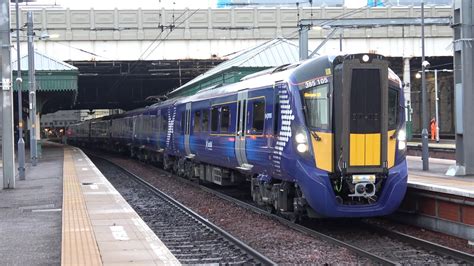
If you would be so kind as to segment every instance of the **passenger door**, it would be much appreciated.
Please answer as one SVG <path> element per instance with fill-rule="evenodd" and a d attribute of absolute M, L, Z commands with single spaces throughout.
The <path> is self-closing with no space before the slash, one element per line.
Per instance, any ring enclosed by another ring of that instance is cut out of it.
<path fill-rule="evenodd" d="M 247 127 L 246 129 L 247 121 L 247 111 L 248 91 L 238 91 L 237 106 L 237 120 L 236 125 L 237 125 L 235 141 L 235 150 L 237 161 L 239 165 L 237 168 L 244 170 L 250 170 L 253 166 L 248 163 L 246 155 L 246 135 Z"/>
<path fill-rule="evenodd" d="M 252 171 L 261 173 L 269 170 L 268 168 L 271 164 L 270 157 L 273 151 L 273 133 L 274 127 L 273 123 L 274 115 L 274 91 L 273 86 L 262 89 L 249 91 L 246 110 L 246 141 L 245 145 L 246 153 L 246 158 L 249 164 L 253 166 Z"/>
<path fill-rule="evenodd" d="M 185 119 L 184 124 L 185 122 L 184 135 L 184 139 L 186 156 L 189 157 L 195 157 L 193 156 L 195 155 L 191 154 L 190 143 L 191 121 L 191 103 L 186 103 L 185 115 Z"/>

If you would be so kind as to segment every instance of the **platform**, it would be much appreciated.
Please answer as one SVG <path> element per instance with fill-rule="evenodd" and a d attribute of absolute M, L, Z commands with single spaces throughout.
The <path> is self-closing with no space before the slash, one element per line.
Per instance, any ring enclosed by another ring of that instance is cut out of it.
<path fill-rule="evenodd" d="M 175 265 L 180 264 L 166 247 L 105 178 L 81 150 L 59 144 L 47 143 L 43 149 L 43 157 L 35 168 L 27 164 L 27 181 L 17 181 L 17 188 L 9 190 L 0 190 L 0 254 L 2 254 L 2 264 L 11 265 L 55 264 L 70 265 L 134 264 L 155 265 Z"/>
<path fill-rule="evenodd" d="M 34 265 L 38 264 L 49 265 L 58 265 L 61 261 L 61 242 L 62 176 L 63 150 L 62 146 L 50 145 L 40 162 L 40 166 L 33 168 L 28 164 L 26 171 L 29 180 L 23 181 L 16 180 L 16 188 L 9 190 L 0 190 L 0 243 L 1 265 Z M 4 175 L 2 169 L 0 169 L 0 176 Z"/>
<path fill-rule="evenodd" d="M 432 158 L 429 159 L 429 171 L 422 171 L 422 161 L 420 157 L 411 156 L 407 156 L 408 170 L 408 189 L 406 195 L 398 213 L 394 215 L 394 218 L 422 227 L 467 239 L 474 242 L 474 177 L 458 177 L 446 176 L 445 174 L 449 167 L 455 164 L 455 160 L 451 160 Z"/>
<path fill-rule="evenodd" d="M 456 161 L 452 160 L 432 158 L 429 159 L 429 171 L 422 171 L 422 161 L 420 157 L 411 156 L 407 156 L 407 159 L 409 174 L 408 182 L 410 187 L 431 191 L 456 195 L 464 197 L 474 198 L 474 177 L 455 177 L 444 175 L 450 166 L 455 165 Z"/>

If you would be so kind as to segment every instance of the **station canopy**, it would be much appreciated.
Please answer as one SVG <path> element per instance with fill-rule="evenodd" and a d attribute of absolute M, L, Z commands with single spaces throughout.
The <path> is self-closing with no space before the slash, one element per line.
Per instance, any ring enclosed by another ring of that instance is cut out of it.
<path fill-rule="evenodd" d="M 34 57 L 37 93 L 38 109 L 41 113 L 46 113 L 53 112 L 60 109 L 68 109 L 73 105 L 77 96 L 78 88 L 78 76 L 79 72 L 76 67 L 36 51 L 35 50 Z M 22 84 L 22 92 L 27 92 L 29 88 L 29 77 L 28 72 L 29 68 L 27 54 L 20 59 L 21 64 Z M 16 80 L 17 74 L 17 59 L 12 63 L 13 75 L 13 80 Z M 15 82 L 14 87 L 15 91 L 19 91 Z"/>
<path fill-rule="evenodd" d="M 299 59 L 299 50 L 298 46 L 283 38 L 277 38 L 245 50 L 238 53 L 228 60 L 218 65 L 214 68 L 198 76 L 182 86 L 170 92 L 167 97 L 187 96 L 194 94 L 204 89 L 221 84 L 229 84 L 237 82 L 243 77 L 259 71 L 286 64 L 296 63 Z"/>
<path fill-rule="evenodd" d="M 79 71 L 76 67 L 61 61 L 52 58 L 35 50 L 35 58 L 34 56 L 37 88 L 38 91 L 77 91 L 78 87 L 77 83 Z M 21 58 L 21 66 L 23 83 L 22 84 L 22 91 L 27 91 L 29 88 L 29 82 L 28 73 L 29 67 L 27 55 Z M 17 64 L 16 59 L 12 64 L 12 68 L 14 72 L 13 77 L 16 80 Z M 17 90 L 16 86 L 14 90 Z"/>

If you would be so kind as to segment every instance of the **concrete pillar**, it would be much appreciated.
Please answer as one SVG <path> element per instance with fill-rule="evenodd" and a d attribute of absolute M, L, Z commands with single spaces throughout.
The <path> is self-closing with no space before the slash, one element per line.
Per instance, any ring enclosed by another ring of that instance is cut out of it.
<path fill-rule="evenodd" d="M 11 56 L 10 21 L 10 1 L 0 0 L 0 73 L 1 77 L 0 82 L 1 97 L 0 102 L 0 109 L 2 109 L 2 115 L 1 119 L 2 127 L 2 142 L 3 178 L 3 188 L 15 188 L 15 161 L 14 146 L 13 123 L 13 91 L 12 82 L 11 61 L 10 54 Z"/>
<path fill-rule="evenodd" d="M 474 71 L 473 64 L 474 60 L 473 53 L 473 21 L 474 11 L 472 1 L 466 1 L 454 0 L 453 10 L 454 50 L 454 69 L 455 91 L 455 120 L 456 142 L 456 165 L 451 167 L 446 174 L 449 175 L 474 175 L 474 125 L 474 116 L 472 115 L 474 112 L 474 89 L 473 85 L 474 79 Z"/>

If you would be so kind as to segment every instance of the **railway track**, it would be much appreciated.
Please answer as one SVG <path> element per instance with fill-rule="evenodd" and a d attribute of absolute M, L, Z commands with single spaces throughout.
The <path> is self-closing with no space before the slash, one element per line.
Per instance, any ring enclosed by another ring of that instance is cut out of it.
<path fill-rule="evenodd" d="M 455 160 L 456 152 L 456 150 L 451 148 L 434 147 L 430 147 L 429 149 L 430 157 L 433 158 L 446 159 Z M 407 147 L 407 155 L 416 156 L 421 156 L 422 150 L 422 149 L 421 145 L 414 146 L 412 145 Z"/>
<path fill-rule="evenodd" d="M 455 250 L 424 240 L 407 235 L 396 231 L 380 227 L 369 222 L 350 219 L 352 220 L 333 221 L 326 223 L 312 223 L 305 224 L 305 226 L 324 234 L 340 240 L 351 245 L 356 246 L 366 251 L 384 258 L 388 264 L 412 264 L 416 265 L 425 264 L 470 264 L 474 263 L 474 256 Z"/>
<path fill-rule="evenodd" d="M 358 255 L 367 258 L 376 263 L 391 265 L 406 264 L 448 263 L 451 264 L 474 264 L 474 256 L 470 254 L 448 248 L 431 242 L 406 235 L 396 231 L 386 229 L 375 225 L 362 222 L 353 219 L 344 221 L 330 220 L 330 222 L 314 222 L 300 224 L 296 224 L 286 219 L 271 213 L 245 201 L 234 197 L 209 187 L 200 185 L 195 182 L 177 177 L 183 182 L 197 187 L 220 198 L 231 202 L 251 211 L 270 217 L 295 230 L 329 242 L 338 246 L 344 247 Z M 134 175 L 127 170 L 121 169 L 130 175 Z"/>
<path fill-rule="evenodd" d="M 238 199 L 224 192 L 200 185 L 201 189 L 253 211 L 273 218 L 293 229 L 325 240 L 336 245 L 342 246 L 352 251 L 358 255 L 369 259 L 374 262 L 388 265 L 409 264 L 474 264 L 474 256 L 464 252 L 456 250 L 428 241 L 407 235 L 397 231 L 384 228 L 371 223 L 355 219 L 334 219 L 319 221 L 307 221 L 297 224 L 277 215 L 268 213 L 269 212 L 244 200 Z M 183 182 L 193 183 L 184 178 Z"/>
<path fill-rule="evenodd" d="M 243 264 L 274 265 L 275 263 L 247 245 L 205 219 L 159 190 L 139 177 L 119 166 L 103 158 L 89 155 L 99 169 L 137 212 L 182 264 Z"/>

